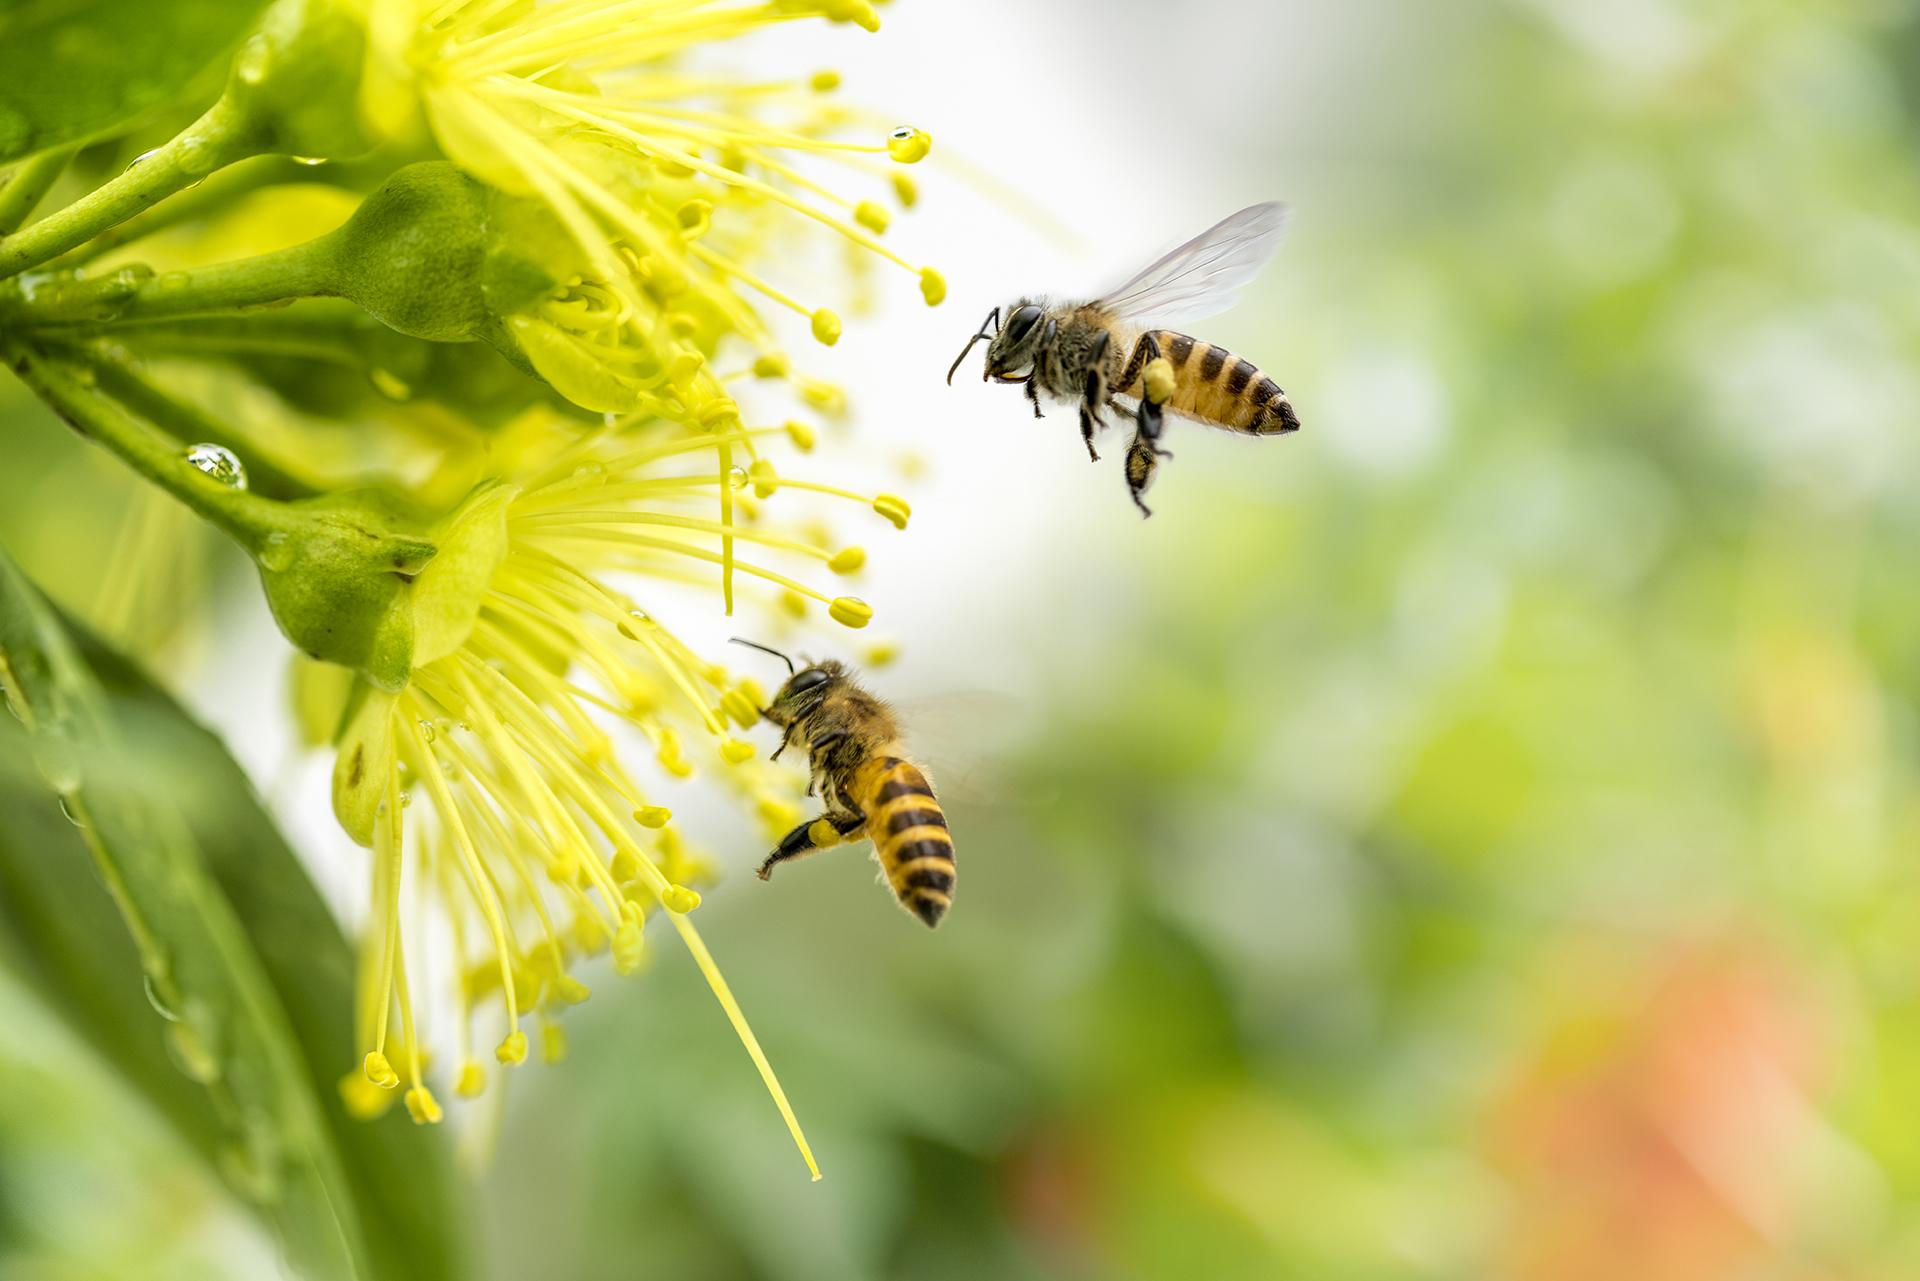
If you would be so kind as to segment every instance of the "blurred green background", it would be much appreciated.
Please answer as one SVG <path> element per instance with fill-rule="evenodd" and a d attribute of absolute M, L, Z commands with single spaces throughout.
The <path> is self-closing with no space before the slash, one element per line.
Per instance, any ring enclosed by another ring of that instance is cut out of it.
<path fill-rule="evenodd" d="M 1274 369 L 1307 425 L 1276 446 L 1175 442 L 1154 523 L 1136 534 L 1117 474 L 1058 470 L 1093 495 L 1012 578 L 993 644 L 1022 647 L 1042 679 L 1031 739 L 987 763 L 950 807 L 966 884 L 950 922 L 930 937 L 885 906 L 862 856 L 824 857 L 769 891 L 736 875 L 702 916 L 819 1149 L 828 1178 L 810 1188 L 693 968 L 670 947 L 644 982 L 608 984 L 570 1020 L 571 1062 L 522 1075 L 502 1112 L 466 1126 L 480 1276 L 805 1281 L 875 1278 L 1445 1278 L 1865 1281 L 1920 1276 L 1920 816 L 1914 791 L 1919 673 L 1920 14 L 1900 0 L 1470 3 L 1356 7 L 1310 73 L 1354 110 L 1311 104 L 1312 146 L 1248 118 L 1230 124 L 1249 164 L 1299 174 L 1307 217 L 1287 252 L 1286 295 L 1256 298 L 1206 332 Z M 261 1276 L 272 1253 L 186 1152 L 19 990 L 0 984 L 0 1277 Z M 165 657 L 197 642 L 107 579 L 131 484 L 6 388 L 0 538 L 69 606 Z M 180 560 L 181 582 L 252 590 L 211 545 Z M 1212 4 L 1204 22 L 1285 25 L 1317 9 Z M 1103 6 L 1129 43 L 1167 7 Z M 969 19 L 919 11 L 921 36 Z M 1056 422 L 1050 460 L 1079 448 Z M 924 103 L 930 124 L 965 104 Z"/>

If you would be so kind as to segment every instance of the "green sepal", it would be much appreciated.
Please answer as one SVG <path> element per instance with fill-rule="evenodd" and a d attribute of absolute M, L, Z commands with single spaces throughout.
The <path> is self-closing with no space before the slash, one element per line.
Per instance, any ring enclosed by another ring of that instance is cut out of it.
<path fill-rule="evenodd" d="M 507 507 L 520 490 L 500 482 L 485 482 L 433 530 L 438 553 L 412 584 L 414 632 L 413 660 L 416 665 L 425 665 L 456 651 L 470 635 L 492 579 L 507 554 L 509 544 L 506 519 Z"/>
<path fill-rule="evenodd" d="M 358 706 L 351 709 L 338 743 L 332 782 L 332 804 L 337 820 L 352 839 L 364 847 L 372 848 L 375 822 L 384 794 L 384 785 L 394 765 L 396 748 L 390 716 L 396 695 L 360 682 L 354 691 Z"/>

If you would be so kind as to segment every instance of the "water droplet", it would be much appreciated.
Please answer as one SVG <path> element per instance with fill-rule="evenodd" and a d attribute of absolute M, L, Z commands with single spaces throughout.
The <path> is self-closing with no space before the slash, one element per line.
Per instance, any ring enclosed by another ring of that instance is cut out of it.
<path fill-rule="evenodd" d="M 262 567 L 273 572 L 284 571 L 291 563 L 294 556 L 294 547 L 290 536 L 283 531 L 276 531 L 269 534 L 256 557 Z"/>
<path fill-rule="evenodd" d="M 435 725 L 429 720 L 423 718 L 417 721 L 419 731 L 424 741 L 429 744 L 435 741 L 437 734 Z"/>
<path fill-rule="evenodd" d="M 292 156 L 292 161 L 296 164 L 304 166 L 318 166 L 327 163 L 327 157 Z"/>
<path fill-rule="evenodd" d="M 143 974 L 143 986 L 147 1000 L 156 1013 L 169 1022 L 179 1022 L 180 1015 L 160 993 L 151 974 Z"/>
<path fill-rule="evenodd" d="M 409 808 L 411 803 L 411 795 L 409 791 L 400 791 L 399 796 L 400 806 L 402 810 Z"/>
<path fill-rule="evenodd" d="M 248 40 L 237 56 L 233 65 L 235 76 L 245 84 L 252 86 L 261 84 L 268 72 L 272 55 L 271 49 L 265 36 L 257 34 Z"/>
<path fill-rule="evenodd" d="M 612 411 L 607 411 L 603 413 L 603 426 L 610 430 L 616 427 L 619 421 L 619 415 Z"/>
<path fill-rule="evenodd" d="M 749 474 L 744 467 L 736 465 L 731 468 L 728 474 L 728 481 L 730 489 L 737 491 L 744 489 L 749 481 Z"/>
<path fill-rule="evenodd" d="M 606 471 L 604 464 L 596 461 L 584 463 L 574 469 L 572 475 L 573 479 L 589 486 L 604 483 Z"/>
<path fill-rule="evenodd" d="M 139 154 L 130 161 L 123 172 L 130 171 L 143 162 L 158 154 L 162 148 L 155 147 Z"/>
<path fill-rule="evenodd" d="M 76 792 L 81 783 L 80 753 L 61 729 L 49 727 L 48 731 L 37 735 L 31 740 L 30 752 L 35 766 L 42 778 L 52 790 L 63 795 Z"/>
<path fill-rule="evenodd" d="M 620 622 L 617 626 L 620 633 L 630 639 L 639 639 L 637 629 L 651 626 L 653 622 L 649 614 L 637 607 L 627 611 L 627 621 Z"/>
<path fill-rule="evenodd" d="M 247 479 L 243 464 L 233 452 L 218 444 L 202 443 L 189 446 L 184 455 L 190 465 L 227 487 L 240 490 L 247 489 Z"/>
<path fill-rule="evenodd" d="M 58 798 L 58 804 L 64 816 L 76 827 L 84 827 L 83 821 L 76 811 L 70 797 L 62 793 Z"/>

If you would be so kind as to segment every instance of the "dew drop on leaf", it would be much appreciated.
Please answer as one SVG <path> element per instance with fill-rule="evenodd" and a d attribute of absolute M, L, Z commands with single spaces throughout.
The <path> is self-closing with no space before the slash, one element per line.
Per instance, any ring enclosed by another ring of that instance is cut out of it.
<path fill-rule="evenodd" d="M 245 469 L 239 458 L 230 450 L 217 444 L 201 443 L 187 447 L 184 456 L 190 465 L 227 487 L 240 490 L 247 490 L 248 484 Z"/>

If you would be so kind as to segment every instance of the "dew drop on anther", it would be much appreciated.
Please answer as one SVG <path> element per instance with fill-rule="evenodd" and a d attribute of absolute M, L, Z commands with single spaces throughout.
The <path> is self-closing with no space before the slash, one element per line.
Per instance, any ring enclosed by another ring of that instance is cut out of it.
<path fill-rule="evenodd" d="M 230 450 L 217 444 L 201 443 L 186 448 L 185 457 L 190 465 L 227 487 L 242 490 L 247 489 L 248 485 L 245 469 L 239 458 Z"/>

